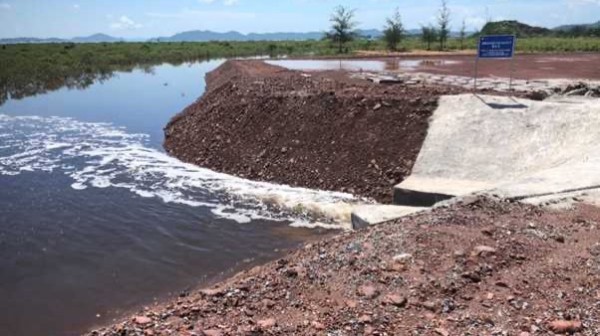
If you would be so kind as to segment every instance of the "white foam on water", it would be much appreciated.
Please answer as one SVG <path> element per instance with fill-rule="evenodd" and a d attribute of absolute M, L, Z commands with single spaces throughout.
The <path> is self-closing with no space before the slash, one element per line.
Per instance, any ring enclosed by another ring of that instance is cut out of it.
<path fill-rule="evenodd" d="M 74 180 L 70 187 L 76 190 L 84 190 L 88 188 L 126 188 L 140 197 L 149 198 L 156 197 L 167 203 L 176 203 L 196 207 L 209 207 L 214 215 L 244 223 L 257 219 L 292 221 L 294 226 L 346 227 L 350 220 L 350 214 L 354 204 L 366 202 L 347 193 L 329 192 L 252 181 L 216 172 L 179 161 L 161 151 L 147 146 L 148 135 L 127 133 L 125 129 L 106 123 L 81 122 L 70 118 L 26 116 L 9 116 L 0 114 L 0 175 L 17 175 L 25 171 L 62 171 Z"/>

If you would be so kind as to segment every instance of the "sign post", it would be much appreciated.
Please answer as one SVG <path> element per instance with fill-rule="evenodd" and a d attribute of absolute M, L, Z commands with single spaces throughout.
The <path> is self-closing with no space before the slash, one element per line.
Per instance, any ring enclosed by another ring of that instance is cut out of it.
<path fill-rule="evenodd" d="M 516 37 L 513 35 L 491 35 L 487 36 L 481 36 L 478 45 L 478 52 L 475 64 L 474 81 L 474 90 L 476 91 L 477 87 L 478 67 L 480 59 L 512 59 L 510 79 L 509 82 L 509 90 L 512 90 L 512 80 L 514 69 L 514 58 L 516 42 Z"/>

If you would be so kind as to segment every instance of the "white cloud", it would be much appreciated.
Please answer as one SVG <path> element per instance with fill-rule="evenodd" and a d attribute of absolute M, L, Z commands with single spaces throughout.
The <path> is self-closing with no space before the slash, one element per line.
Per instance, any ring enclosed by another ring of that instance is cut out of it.
<path fill-rule="evenodd" d="M 10 10 L 12 8 L 10 4 L 8 3 L 0 3 L 0 10 Z"/>
<path fill-rule="evenodd" d="M 257 15 L 251 12 L 220 11 L 220 10 L 213 11 L 195 10 L 185 9 L 179 12 L 166 13 L 162 12 L 148 12 L 144 14 L 149 17 L 166 19 L 167 18 L 176 19 L 191 18 L 205 20 L 234 20 L 251 19 L 255 19 Z"/>
<path fill-rule="evenodd" d="M 79 4 L 73 4 L 73 9 L 75 10 L 79 10 L 81 8 Z"/>
<path fill-rule="evenodd" d="M 222 0 L 222 4 L 226 6 L 231 6 L 236 4 L 240 1 L 238 0 Z M 201 3 L 206 4 L 212 4 L 216 2 L 216 0 L 197 0 Z"/>
<path fill-rule="evenodd" d="M 110 28 L 116 30 L 130 30 L 139 29 L 143 27 L 143 25 L 135 22 L 133 20 L 126 16 L 121 16 L 117 22 L 114 22 L 110 24 Z"/>

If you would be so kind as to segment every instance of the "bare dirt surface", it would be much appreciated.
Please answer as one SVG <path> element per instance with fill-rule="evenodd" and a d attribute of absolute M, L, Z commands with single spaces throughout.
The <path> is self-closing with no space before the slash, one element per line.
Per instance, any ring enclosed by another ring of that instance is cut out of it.
<path fill-rule="evenodd" d="M 570 211 L 552 212 L 533 206 L 482 199 L 471 199 L 452 206 L 353 233 L 344 234 L 312 243 L 282 259 L 241 273 L 215 287 L 188 293 L 167 304 L 148 308 L 119 324 L 89 333 L 89 335 L 407 335 L 548 335 L 557 334 L 598 335 L 600 331 L 600 209 L 582 204 Z"/>
<path fill-rule="evenodd" d="M 478 76 L 482 78 L 497 77 L 508 78 L 513 71 L 514 78 L 529 80 L 556 79 L 600 80 L 600 53 L 583 53 L 547 54 L 516 54 L 513 65 L 513 60 L 480 60 Z M 475 70 L 476 51 L 451 52 L 422 51 L 418 52 L 396 53 L 362 52 L 344 57 L 336 56 L 335 59 L 378 60 L 385 62 L 387 71 L 413 71 L 444 75 L 449 75 L 473 77 Z M 334 57 L 322 57 L 328 59 Z"/>
<path fill-rule="evenodd" d="M 390 201 L 392 187 L 408 176 L 426 135 L 428 120 L 437 106 L 439 95 L 464 92 L 464 89 L 439 86 L 378 85 L 364 80 L 352 79 L 344 72 L 313 72 L 309 74 L 288 70 L 256 61 L 229 61 L 207 76 L 207 91 L 201 99 L 174 118 L 166 128 L 165 149 L 171 154 L 182 160 L 215 170 L 252 179 L 326 190 L 344 191 L 386 202 Z"/>
<path fill-rule="evenodd" d="M 592 54 L 532 54 L 516 55 L 514 60 L 480 60 L 478 66 L 478 77 L 509 77 L 512 71 L 514 78 L 527 80 L 546 79 L 577 79 L 600 80 L 600 53 Z M 414 69 L 416 71 L 437 74 L 453 75 L 473 77 L 475 68 L 475 55 L 457 55 L 448 57 L 438 56 L 427 59 Z"/>

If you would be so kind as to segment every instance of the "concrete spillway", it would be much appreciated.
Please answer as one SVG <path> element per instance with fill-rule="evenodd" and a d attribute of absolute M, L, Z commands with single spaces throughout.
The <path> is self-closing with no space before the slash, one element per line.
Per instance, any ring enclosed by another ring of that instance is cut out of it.
<path fill-rule="evenodd" d="M 431 119 L 428 134 L 416 162 L 411 176 L 395 188 L 396 201 L 411 200 L 404 195 L 417 195 L 412 199 L 423 200 L 420 205 L 431 205 L 440 199 L 484 191 L 497 194 L 505 198 L 520 199 L 600 187 L 600 100 L 582 99 L 568 99 L 541 102 L 507 97 L 466 95 L 442 97 L 438 108 Z"/>
<path fill-rule="evenodd" d="M 594 195 L 600 187 L 600 99 L 562 98 L 549 101 L 534 101 L 509 97 L 464 94 L 462 95 L 441 97 L 438 108 L 431 119 L 427 136 L 410 176 L 394 188 L 394 201 L 397 205 L 416 207 L 428 207 L 446 199 L 473 194 L 491 194 L 509 199 L 534 203 L 562 197 L 575 192 L 590 191 Z"/>

